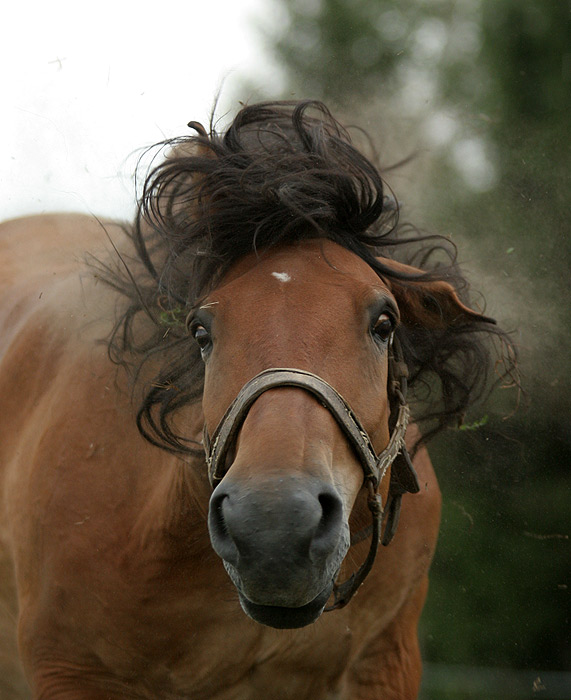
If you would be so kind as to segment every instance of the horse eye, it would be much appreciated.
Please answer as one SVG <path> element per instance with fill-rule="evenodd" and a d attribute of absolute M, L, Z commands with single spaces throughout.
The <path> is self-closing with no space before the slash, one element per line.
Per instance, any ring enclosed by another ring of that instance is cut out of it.
<path fill-rule="evenodd" d="M 379 316 L 379 317 L 373 329 L 373 334 L 380 340 L 384 343 L 388 341 L 394 328 L 394 323 L 391 317 L 388 314 L 384 313 Z"/>
<path fill-rule="evenodd" d="M 211 341 L 210 335 L 204 326 L 197 324 L 190 330 L 193 336 L 200 348 L 203 351 L 207 348 Z"/>

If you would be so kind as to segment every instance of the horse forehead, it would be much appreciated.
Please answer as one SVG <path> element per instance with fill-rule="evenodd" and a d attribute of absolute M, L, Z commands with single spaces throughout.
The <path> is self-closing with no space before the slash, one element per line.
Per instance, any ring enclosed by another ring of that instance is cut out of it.
<path fill-rule="evenodd" d="M 298 297 L 306 299 L 310 296 L 315 300 L 322 298 L 324 302 L 330 304 L 332 297 L 359 298 L 381 291 L 389 292 L 387 287 L 367 263 L 354 254 L 331 241 L 318 239 L 270 250 L 258 257 L 250 254 L 238 262 L 230 271 L 215 294 L 217 301 L 224 303 L 255 297 L 267 299 L 275 298 L 278 293 L 291 299 Z M 327 296 L 324 296 L 324 287 L 327 287 Z"/>

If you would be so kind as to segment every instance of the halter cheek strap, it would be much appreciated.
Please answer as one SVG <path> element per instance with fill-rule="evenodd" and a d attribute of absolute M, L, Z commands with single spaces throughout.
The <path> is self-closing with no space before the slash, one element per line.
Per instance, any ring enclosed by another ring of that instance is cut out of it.
<path fill-rule="evenodd" d="M 345 399 L 327 382 L 315 374 L 295 368 L 271 368 L 260 373 L 244 385 L 222 418 L 210 439 L 205 425 L 204 432 L 204 442 L 210 482 L 214 488 L 225 476 L 227 455 L 252 405 L 264 392 L 277 387 L 295 387 L 303 389 L 314 395 L 333 416 L 358 456 L 364 473 L 364 484 L 368 490 L 367 504 L 372 516 L 372 533 L 370 549 L 366 559 L 360 567 L 348 580 L 334 586 L 334 603 L 325 610 L 331 610 L 342 607 L 348 603 L 371 569 L 377 552 L 383 515 L 387 516 L 382 542 L 386 546 L 391 540 L 397 528 L 402 494 L 408 492 L 415 493 L 419 491 L 418 480 L 405 446 L 404 441 L 410 413 L 406 400 L 406 389 L 407 373 L 399 347 L 396 342 L 389 364 L 389 393 L 394 398 L 392 410 L 396 417 L 388 446 L 377 456 L 370 437 Z M 393 464 L 385 512 L 377 488 Z"/>

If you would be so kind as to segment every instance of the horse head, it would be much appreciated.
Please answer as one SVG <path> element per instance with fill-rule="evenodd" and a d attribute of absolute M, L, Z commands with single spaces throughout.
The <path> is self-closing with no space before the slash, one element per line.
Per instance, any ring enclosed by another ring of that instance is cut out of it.
<path fill-rule="evenodd" d="M 181 408 L 202 399 L 205 445 L 213 487 L 208 519 L 211 540 L 238 591 L 243 609 L 256 620 L 277 627 L 297 627 L 317 620 L 333 591 L 337 608 L 348 600 L 372 565 L 380 533 L 380 516 L 385 510 L 383 544 L 389 543 L 397 525 L 401 494 L 419 489 L 412 466 L 402 446 L 406 422 L 403 393 L 409 372 L 411 386 L 441 380 L 441 403 L 427 411 L 439 430 L 461 417 L 484 385 L 489 356 L 482 337 L 496 333 L 492 320 L 465 307 L 456 292 L 467 285 L 450 257 L 445 265 L 431 261 L 443 248 L 441 240 L 430 246 L 431 237 L 401 238 L 397 223 L 398 206 L 383 193 L 383 179 L 375 166 L 352 145 L 349 135 L 322 105 L 279 103 L 245 107 L 222 136 L 191 123 L 198 135 L 176 141 L 168 159 L 149 174 L 132 236 L 144 272 L 111 283 L 126 292 L 132 304 L 118 324 L 110 347 L 120 360 L 135 350 L 144 358 L 166 358 L 139 410 L 139 428 L 150 441 L 173 451 L 203 453 L 169 419 Z M 373 513 L 371 551 L 352 579 L 347 562 L 352 533 L 366 531 Z M 135 348 L 139 311 L 153 318 L 155 325 Z M 396 261 L 394 251 L 413 247 L 401 257 L 413 262 L 420 252 L 422 270 Z M 297 380 L 278 381 L 275 370 L 292 370 Z M 394 361 L 393 339 L 404 354 Z"/>
<path fill-rule="evenodd" d="M 222 465 L 216 465 L 216 485 L 210 501 L 209 528 L 212 543 L 237 589 L 243 610 L 255 620 L 276 627 L 295 627 L 311 623 L 323 612 L 350 546 L 350 517 L 365 525 L 367 512 L 363 507 L 363 466 L 342 428 L 342 423 L 314 392 L 277 381 L 264 390 L 255 393 L 230 429 Z M 228 272 L 191 317 L 190 327 L 206 364 L 203 405 L 206 439 L 224 420 L 237 395 L 251 379 L 276 368 L 293 368 L 311 373 L 337 392 L 378 455 L 386 449 L 390 439 L 389 420 L 391 412 L 388 376 L 390 344 L 401 315 L 398 300 L 388 284 L 360 258 L 328 239 L 312 239 L 244 257 Z M 475 314 L 461 304 L 450 286 L 439 291 L 447 297 L 448 317 L 440 323 Z M 419 288 L 404 297 L 398 289 L 406 323 L 413 323 Z M 388 469 L 378 485 L 381 501 L 387 507 L 390 478 Z"/>

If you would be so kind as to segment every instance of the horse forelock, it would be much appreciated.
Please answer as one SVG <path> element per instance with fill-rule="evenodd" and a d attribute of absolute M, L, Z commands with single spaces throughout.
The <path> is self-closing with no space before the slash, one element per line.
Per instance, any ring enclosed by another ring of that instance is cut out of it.
<path fill-rule="evenodd" d="M 108 279 L 127 299 L 127 306 L 112 335 L 109 349 L 114 360 L 135 366 L 135 375 L 151 360 L 158 368 L 146 391 L 139 412 L 139 427 L 147 438 L 166 449 L 185 451 L 200 448 L 184 440 L 172 427 L 171 417 L 182 407 L 199 399 L 202 395 L 203 367 L 198 349 L 188 334 L 185 319 L 237 261 L 249 254 L 313 238 L 328 238 L 365 260 L 383 278 L 413 285 L 420 280 L 445 280 L 466 300 L 468 284 L 456 265 L 454 246 L 442 236 L 420 236 L 398 223 L 399 205 L 386 187 L 379 168 L 353 145 L 349 133 L 321 103 L 307 101 L 263 103 L 244 107 L 222 133 L 190 123 L 196 134 L 168 142 L 169 156 L 147 175 L 131 235 L 137 255 L 126 267 L 108 275 Z M 480 321 L 433 333 L 421 326 L 399 329 L 411 373 L 411 387 L 425 385 L 429 374 L 438 377 L 441 391 L 424 413 L 437 421 L 433 433 L 440 430 L 451 420 L 458 420 L 485 386 L 486 368 L 492 366 L 484 336 L 497 335 L 508 350 L 505 373 L 513 371 L 512 343 L 498 328 Z M 417 273 L 384 262 L 379 255 L 416 264 Z M 436 259 L 444 251 L 445 264 Z"/>
<path fill-rule="evenodd" d="M 168 157 L 148 175 L 143 189 L 135 230 L 140 245 L 145 248 L 155 244 L 156 273 L 173 296 L 192 300 L 242 256 L 254 250 L 311 237 L 332 238 L 346 247 L 376 246 L 389 236 L 396 223 L 396 208 L 385 200 L 382 178 L 377 168 L 352 145 L 349 135 L 321 104 L 308 102 L 294 105 L 286 103 L 256 105 L 242 109 L 224 133 L 201 133 L 173 141 Z"/>

